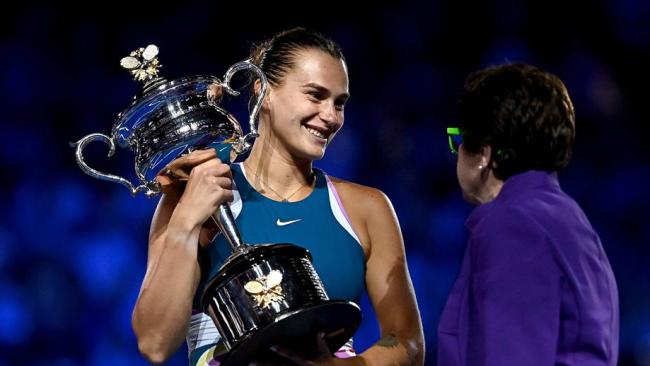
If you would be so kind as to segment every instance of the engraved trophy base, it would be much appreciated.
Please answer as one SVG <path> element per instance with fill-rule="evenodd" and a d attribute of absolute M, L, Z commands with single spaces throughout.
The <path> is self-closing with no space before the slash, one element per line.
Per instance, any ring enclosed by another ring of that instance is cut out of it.
<path fill-rule="evenodd" d="M 240 340 L 235 348 L 230 351 L 220 363 L 224 366 L 245 365 L 254 360 L 264 361 L 278 357 L 269 348 L 275 344 L 302 355 L 313 355 L 317 353 L 316 344 L 318 332 L 323 332 L 325 341 L 331 353 L 335 352 L 351 338 L 361 321 L 361 315 L 359 307 L 352 302 L 331 300 L 321 304 L 287 313 L 279 317 L 269 324 L 258 330 L 247 339 Z M 277 342 L 282 339 L 281 345 Z"/>
<path fill-rule="evenodd" d="M 311 254 L 304 248 L 288 243 L 248 245 L 230 257 L 204 289 L 202 300 L 204 311 L 212 318 L 228 351 L 223 365 L 244 365 L 256 358 L 263 360 L 273 359 L 273 352 L 269 351 L 269 346 L 278 345 L 301 354 L 313 354 L 316 350 L 318 332 L 323 332 L 325 341 L 332 353 L 338 350 L 355 332 L 361 322 L 361 311 L 355 303 L 343 300 L 329 299 L 311 261 Z"/>

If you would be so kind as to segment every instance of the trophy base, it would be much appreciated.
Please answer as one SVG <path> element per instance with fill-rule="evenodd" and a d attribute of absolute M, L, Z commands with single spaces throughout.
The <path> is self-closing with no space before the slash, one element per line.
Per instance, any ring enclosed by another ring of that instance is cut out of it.
<path fill-rule="evenodd" d="M 222 366 L 246 365 L 251 361 L 256 359 L 262 361 L 279 357 L 269 349 L 270 346 L 279 345 L 289 350 L 293 350 L 302 355 L 316 354 L 317 350 L 317 334 L 322 331 L 325 335 L 324 339 L 331 353 L 335 352 L 351 338 L 361 322 L 361 312 L 358 306 L 352 302 L 346 301 L 328 301 L 321 304 L 293 311 L 282 315 L 269 324 L 249 335 L 246 339 L 242 339 L 226 356 L 221 362 Z"/>

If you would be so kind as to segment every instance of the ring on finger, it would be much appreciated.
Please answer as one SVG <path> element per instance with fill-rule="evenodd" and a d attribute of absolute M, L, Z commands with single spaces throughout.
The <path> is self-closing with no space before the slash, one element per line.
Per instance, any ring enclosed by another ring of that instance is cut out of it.
<path fill-rule="evenodd" d="M 166 175 L 172 178 L 177 178 L 178 176 L 169 168 L 167 168 L 164 173 Z"/>

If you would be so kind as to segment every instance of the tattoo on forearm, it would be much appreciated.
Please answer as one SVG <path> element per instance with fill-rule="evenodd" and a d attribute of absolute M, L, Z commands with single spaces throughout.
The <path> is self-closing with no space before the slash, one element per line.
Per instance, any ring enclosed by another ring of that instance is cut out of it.
<path fill-rule="evenodd" d="M 389 334 L 382 336 L 376 344 L 377 345 L 382 347 L 389 348 L 397 347 L 398 343 L 399 343 L 397 339 L 394 335 L 390 334 Z"/>

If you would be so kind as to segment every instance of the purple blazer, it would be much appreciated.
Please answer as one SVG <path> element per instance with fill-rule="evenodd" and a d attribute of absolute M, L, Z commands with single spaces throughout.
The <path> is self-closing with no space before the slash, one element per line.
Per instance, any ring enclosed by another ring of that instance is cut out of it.
<path fill-rule="evenodd" d="M 475 209 L 465 224 L 471 233 L 459 276 L 450 293 L 438 327 L 438 366 L 466 365 L 570 365 L 583 366 L 616 364 L 618 353 L 619 319 L 618 294 L 613 273 L 598 236 L 577 203 L 561 190 L 556 174 L 537 171 L 530 171 L 508 178 L 496 199 Z"/>

